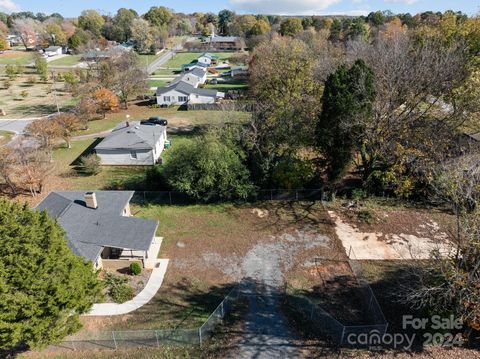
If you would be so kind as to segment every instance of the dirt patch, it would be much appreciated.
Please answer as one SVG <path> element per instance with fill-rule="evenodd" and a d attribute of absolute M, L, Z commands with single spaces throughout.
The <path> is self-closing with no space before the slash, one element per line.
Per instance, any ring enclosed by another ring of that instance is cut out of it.
<path fill-rule="evenodd" d="M 281 267 L 276 273 L 295 274 L 297 268 L 303 268 L 305 260 L 332 251 L 337 242 L 327 242 L 335 236 L 332 222 L 321 204 L 303 203 L 276 203 L 253 206 L 244 205 L 163 206 L 151 205 L 132 206 L 133 213 L 140 217 L 157 219 L 161 222 L 157 235 L 164 237 L 160 256 L 171 260 L 162 286 L 152 301 L 140 309 L 128 315 L 108 318 L 81 318 L 87 330 L 112 329 L 141 329 L 154 328 L 158 329 L 175 327 L 190 328 L 197 327 L 205 321 L 210 313 L 241 278 L 255 274 L 256 267 L 262 262 L 254 259 L 264 255 L 275 256 L 280 259 Z M 254 207 L 269 212 L 269 217 L 261 218 L 251 212 Z M 249 268 L 242 264 L 249 261 L 253 265 Z M 292 255 L 284 255 L 291 250 Z M 318 242 L 322 245 L 311 244 Z"/>
<path fill-rule="evenodd" d="M 438 223 L 430 220 L 417 225 L 415 232 L 417 234 L 409 234 L 404 232 L 412 232 L 412 229 L 395 233 L 394 229 L 379 226 L 371 227 L 377 230 L 385 230 L 389 232 L 363 232 L 353 225 L 345 221 L 335 212 L 329 211 L 330 215 L 335 222 L 337 235 L 341 241 L 347 253 L 354 259 L 428 259 L 433 250 L 438 250 L 443 253 L 449 253 L 452 247 L 448 240 L 448 235 L 444 232 L 440 230 Z"/>

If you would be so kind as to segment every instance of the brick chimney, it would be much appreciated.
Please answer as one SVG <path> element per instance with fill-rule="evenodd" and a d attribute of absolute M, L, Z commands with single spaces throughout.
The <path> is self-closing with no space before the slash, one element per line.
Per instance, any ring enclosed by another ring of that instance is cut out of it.
<path fill-rule="evenodd" d="M 93 192 L 86 192 L 84 196 L 84 198 L 86 205 L 87 208 L 96 209 L 98 208 L 97 200 L 96 198 L 96 194 Z"/>

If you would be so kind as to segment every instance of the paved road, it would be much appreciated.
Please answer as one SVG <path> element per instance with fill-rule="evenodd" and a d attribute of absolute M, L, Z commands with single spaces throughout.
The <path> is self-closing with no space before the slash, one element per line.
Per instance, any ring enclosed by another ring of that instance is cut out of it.
<path fill-rule="evenodd" d="M 16 133 L 17 134 L 21 134 L 29 123 L 39 118 L 27 118 L 25 119 L 0 119 L 0 130 L 2 130 Z"/>

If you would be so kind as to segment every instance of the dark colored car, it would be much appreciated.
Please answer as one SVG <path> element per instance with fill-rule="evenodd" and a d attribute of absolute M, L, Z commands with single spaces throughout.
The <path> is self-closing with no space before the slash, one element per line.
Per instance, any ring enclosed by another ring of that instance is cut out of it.
<path fill-rule="evenodd" d="M 140 121 L 140 124 L 145 125 L 156 125 L 167 126 L 168 122 L 166 119 L 163 119 L 159 117 L 152 117 L 147 120 L 144 120 Z"/>

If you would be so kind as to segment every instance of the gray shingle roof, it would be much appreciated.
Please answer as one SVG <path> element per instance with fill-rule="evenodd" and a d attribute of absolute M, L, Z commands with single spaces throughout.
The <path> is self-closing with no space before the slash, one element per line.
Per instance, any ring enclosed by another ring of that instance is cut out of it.
<path fill-rule="evenodd" d="M 175 90 L 182 93 L 186 95 L 196 94 L 204 96 L 217 97 L 218 94 L 218 90 L 196 88 L 190 84 L 182 81 L 180 81 L 173 85 L 166 87 L 158 87 L 156 92 L 157 96 L 162 95 L 171 91 Z"/>
<path fill-rule="evenodd" d="M 234 42 L 240 39 L 239 37 L 228 36 L 216 36 L 212 38 L 211 37 L 209 38 L 208 39 L 209 42 Z"/>
<path fill-rule="evenodd" d="M 206 73 L 203 69 L 197 67 L 192 70 L 193 71 L 191 71 L 187 73 L 191 73 L 191 74 L 200 78 L 204 77 Z"/>
<path fill-rule="evenodd" d="M 52 192 L 35 208 L 39 210 L 46 210 L 62 226 L 66 233 L 66 237 L 73 252 L 77 255 L 82 256 L 89 260 L 94 261 L 98 258 L 104 247 L 110 247 L 124 249 L 140 250 L 145 251 L 149 249 L 158 225 L 157 221 L 122 216 L 123 210 L 133 195 L 134 191 L 95 191 L 98 205 L 97 210 L 86 207 L 84 200 L 84 191 L 73 191 L 71 192 Z"/>
<path fill-rule="evenodd" d="M 155 142 L 158 142 L 164 131 L 164 126 L 158 126 L 142 125 L 138 122 L 131 122 L 128 128 L 125 123 L 118 126 L 95 147 L 95 150 L 100 149 L 115 149 L 138 150 L 150 150 L 155 148 Z"/>

